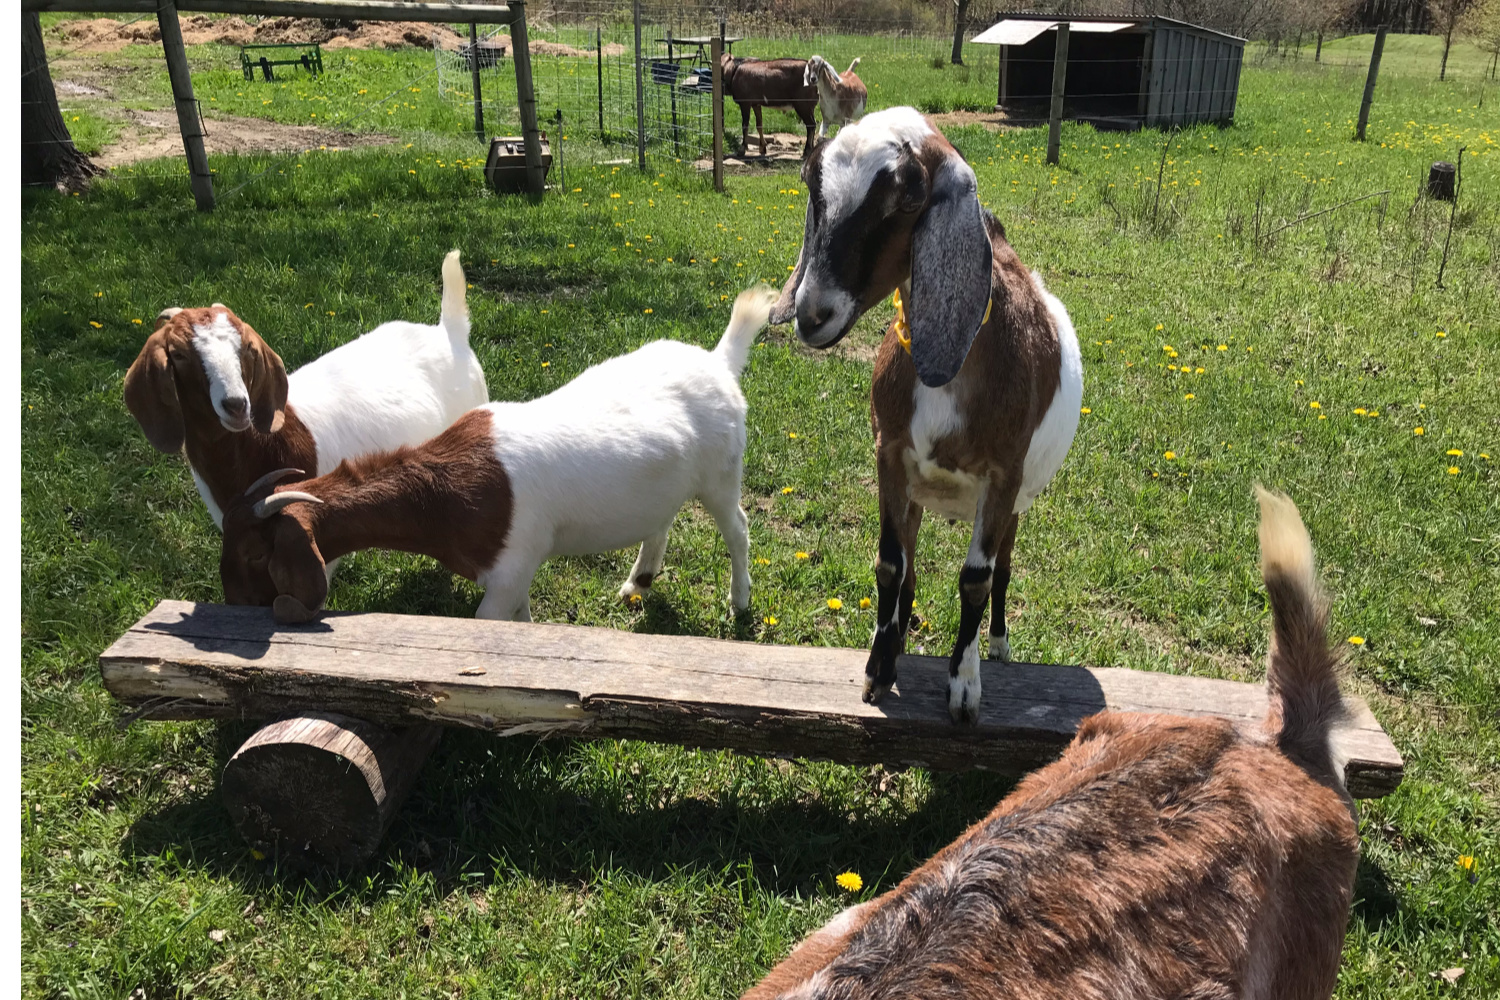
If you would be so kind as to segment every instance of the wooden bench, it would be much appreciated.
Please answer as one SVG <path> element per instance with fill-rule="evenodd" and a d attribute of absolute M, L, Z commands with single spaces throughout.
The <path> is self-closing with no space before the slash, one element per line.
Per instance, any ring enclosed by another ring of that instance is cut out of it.
<path fill-rule="evenodd" d="M 251 738 L 228 764 L 221 787 L 231 814 L 252 844 L 293 843 L 328 859 L 358 861 L 371 853 L 437 737 L 437 726 L 466 726 L 499 734 L 645 740 L 782 757 L 1021 774 L 1056 758 L 1086 716 L 1104 709 L 1217 716 L 1251 724 L 1264 717 L 1267 702 L 1261 685 L 1113 668 L 984 663 L 980 726 L 957 728 L 947 718 L 947 661 L 933 657 L 903 657 L 898 688 L 877 707 L 861 702 L 865 650 L 760 644 L 557 625 L 379 614 L 329 613 L 307 626 L 277 626 L 268 609 L 163 601 L 100 656 L 104 686 L 142 719 L 280 719 Z M 1379 797 L 1397 788 L 1403 774 L 1401 757 L 1363 701 L 1349 697 L 1349 717 L 1333 736 L 1349 790 L 1355 797 Z"/>
<path fill-rule="evenodd" d="M 314 76 L 322 75 L 323 69 L 320 44 L 316 43 L 259 43 L 240 46 L 240 56 L 242 72 L 247 82 L 254 82 L 254 71 L 257 67 L 262 71 L 264 80 L 269 82 L 275 79 L 273 67 L 282 66 L 300 66 Z M 298 50 L 299 55 L 285 59 L 273 59 L 266 55 L 252 56 L 251 52 L 274 51 L 288 49 Z"/>

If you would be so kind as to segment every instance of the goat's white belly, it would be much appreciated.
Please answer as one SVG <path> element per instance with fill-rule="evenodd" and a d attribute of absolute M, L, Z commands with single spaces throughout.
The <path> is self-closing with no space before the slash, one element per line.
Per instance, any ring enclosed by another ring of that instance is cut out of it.
<path fill-rule="evenodd" d="M 961 470 L 951 470 L 941 467 L 933 458 L 933 449 L 939 441 L 964 429 L 949 387 L 930 388 L 918 382 L 914 392 L 914 406 L 911 424 L 912 446 L 906 449 L 902 457 L 907 474 L 911 499 L 926 509 L 949 518 L 972 521 L 976 514 L 978 502 L 985 480 Z"/>

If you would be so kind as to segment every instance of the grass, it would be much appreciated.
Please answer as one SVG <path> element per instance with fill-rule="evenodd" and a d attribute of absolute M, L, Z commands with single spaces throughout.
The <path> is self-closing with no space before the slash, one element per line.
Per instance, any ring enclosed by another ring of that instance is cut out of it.
<path fill-rule="evenodd" d="M 780 283 L 797 251 L 806 199 L 794 172 L 733 178 L 724 197 L 672 164 L 647 173 L 574 160 L 566 189 L 538 206 L 484 194 L 470 144 L 411 108 L 407 146 L 213 161 L 224 200 L 213 216 L 194 213 L 178 160 L 103 180 L 82 198 L 27 191 L 22 204 L 22 955 L 24 996 L 734 996 L 850 898 L 833 877 L 860 872 L 864 899 L 886 888 L 993 805 L 1007 788 L 1000 779 L 770 761 L 634 743 L 542 743 L 449 733 L 374 863 L 357 872 L 297 871 L 247 852 L 214 794 L 217 773 L 250 729 L 240 724 L 113 724 L 119 710 L 98 683 L 97 654 L 159 598 L 216 600 L 218 539 L 179 459 L 153 453 L 123 408 L 119 381 L 161 306 L 227 301 L 296 366 L 385 319 L 436 316 L 441 253 L 461 246 L 469 272 L 476 343 L 495 399 L 533 398 L 596 362 L 663 335 L 712 344 L 734 293 L 758 278 Z M 952 131 L 1019 252 L 1071 309 L 1086 356 L 1085 416 L 1067 463 L 1021 527 L 1010 626 L 1019 658 L 1258 679 L 1268 619 L 1256 575 L 1252 481 L 1287 489 L 1302 505 L 1334 597 L 1334 638 L 1355 637 L 1345 687 L 1367 698 L 1408 761 L 1402 789 L 1361 809 L 1363 857 L 1339 997 L 1493 996 L 1500 987 L 1500 733 L 1500 475 L 1500 300 L 1499 119 L 1474 80 L 1388 63 L 1365 145 L 1349 142 L 1362 76 L 1300 64 L 1246 67 L 1235 128 L 1113 135 L 1067 125 L 1060 167 L 1043 165 L 1044 132 Z M 890 311 L 882 306 L 833 354 L 809 354 L 773 330 L 751 355 L 745 502 L 751 516 L 756 641 L 860 647 L 869 639 L 876 517 L 867 411 L 871 350 Z M 725 552 L 705 514 L 689 506 L 674 527 L 664 576 L 638 612 L 613 600 L 631 553 L 551 562 L 532 589 L 536 618 L 642 631 L 731 636 Z M 335 608 L 466 616 L 479 593 L 422 558 L 366 552 L 346 561 L 330 597 Z M 945 653 L 958 624 L 953 580 L 967 543 L 964 528 L 929 518 L 919 556 L 920 648 Z M 1444 286 L 1434 286 L 1449 207 L 1413 199 L 1428 164 L 1469 147 Z M 1386 188 L 1393 192 L 1254 239 L 1283 222 Z M 911 100 L 942 92 L 950 70 L 906 81 Z M 1467 970 L 1452 988 L 1430 977 L 1452 966 Z M 209 76 L 198 96 L 224 96 Z"/>

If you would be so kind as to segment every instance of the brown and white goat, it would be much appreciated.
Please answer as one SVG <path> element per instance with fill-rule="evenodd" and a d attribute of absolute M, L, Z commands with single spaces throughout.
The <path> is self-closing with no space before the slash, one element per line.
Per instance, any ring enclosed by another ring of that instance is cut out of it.
<path fill-rule="evenodd" d="M 799 59 L 760 60 L 747 58 L 735 58 L 724 52 L 720 62 L 724 92 L 734 99 L 742 113 L 742 150 L 748 155 L 748 128 L 750 113 L 754 111 L 762 158 L 767 155 L 767 145 L 762 128 L 762 108 L 784 109 L 795 113 L 807 129 L 807 138 L 802 155 L 805 159 L 812 147 L 816 125 L 815 113 L 819 100 L 818 88 L 807 78 L 807 62 Z"/>
<path fill-rule="evenodd" d="M 1121 1000 L 1159 996 L 1208 1000 L 1325 1000 L 1335 987 L 1359 849 L 1354 813 L 1327 739 L 1341 706 L 1309 538 L 1293 503 L 1283 496 L 1261 493 L 1263 574 L 1272 607 L 1273 635 L 1268 661 L 1268 714 L 1262 726 L 1238 726 L 1224 719 L 1104 712 L 1085 720 L 1062 759 L 1023 780 L 995 809 L 890 891 L 841 914 L 810 936 L 745 996 L 745 1000 L 990 1000 Z"/>
<path fill-rule="evenodd" d="M 955 721 L 977 722 L 980 699 L 978 632 L 987 603 L 992 603 L 989 649 L 991 659 L 1010 660 L 1004 605 L 1018 520 L 1059 469 L 1076 432 L 1082 394 L 1082 365 L 1076 337 L 1065 308 L 1019 260 L 998 221 L 978 204 L 975 174 L 949 142 L 915 109 L 898 108 L 872 113 L 816 147 L 802 171 L 810 196 L 801 255 L 771 317 L 774 324 L 795 318 L 799 338 L 811 347 L 828 348 L 844 337 L 861 315 L 899 288 L 903 305 L 877 351 L 871 401 L 879 486 L 880 534 L 876 567 L 879 607 L 863 698 L 874 704 L 892 687 L 908 629 L 915 590 L 914 550 L 924 510 L 973 523 L 971 546 L 959 579 L 962 622 L 950 660 L 950 713 Z"/>
<path fill-rule="evenodd" d="M 184 451 L 198 490 L 216 525 L 222 526 L 222 510 L 257 478 L 285 466 L 326 473 L 346 458 L 424 441 L 488 398 L 483 372 L 470 347 L 465 277 L 456 250 L 444 259 L 441 316 L 436 326 L 392 320 L 288 374 L 281 359 L 250 325 L 220 303 L 205 308 L 164 310 L 124 381 L 124 402 L 154 447 L 168 454 Z"/>
<path fill-rule="evenodd" d="M 818 138 L 825 137 L 829 125 L 841 125 L 857 121 L 863 116 L 867 99 L 867 90 L 853 69 L 862 61 L 856 57 L 843 74 L 838 74 L 828 62 L 818 55 L 814 55 L 807 62 L 805 81 L 817 85 L 821 120 L 818 127 Z"/>

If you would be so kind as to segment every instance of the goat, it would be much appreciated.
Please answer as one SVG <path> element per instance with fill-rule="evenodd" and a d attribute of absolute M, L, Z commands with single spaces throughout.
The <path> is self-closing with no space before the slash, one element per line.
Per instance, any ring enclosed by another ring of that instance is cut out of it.
<path fill-rule="evenodd" d="M 871 398 L 879 487 L 880 535 L 876 567 L 879 607 L 863 698 L 875 704 L 895 683 L 897 657 L 903 652 L 915 590 L 914 548 L 925 507 L 945 517 L 973 522 L 971 546 L 959 579 L 962 610 L 959 635 L 950 659 L 949 711 L 955 722 L 977 722 L 980 698 L 978 631 L 987 602 L 992 602 L 989 657 L 1011 659 L 1004 608 L 1018 519 L 1059 469 L 1076 432 L 1082 395 L 1081 355 L 1065 308 L 1019 260 L 998 221 L 979 207 L 974 172 L 942 135 L 911 107 L 872 113 L 816 147 L 801 171 L 810 195 L 801 254 L 770 319 L 777 324 L 795 318 L 797 336 L 810 347 L 827 348 L 840 341 L 864 312 L 899 288 L 898 318 L 889 327 L 875 359 Z"/>
<path fill-rule="evenodd" d="M 484 374 L 470 346 L 465 278 L 456 249 L 444 260 L 441 317 L 436 327 L 401 321 L 388 322 L 287 375 L 281 359 L 251 327 L 221 303 L 198 309 L 167 308 L 157 318 L 154 330 L 124 378 L 125 404 L 155 448 L 169 454 L 185 451 L 195 484 L 216 526 L 222 528 L 224 508 L 262 474 L 287 466 L 327 473 L 347 458 L 426 440 L 489 398 Z"/>
<path fill-rule="evenodd" d="M 1258 490 L 1261 507 L 1262 572 L 1272 608 L 1273 633 L 1268 660 L 1268 712 L 1263 724 L 1238 726 L 1225 719 L 1103 712 L 1086 719 L 1061 759 L 1023 780 L 995 809 L 887 893 L 845 911 L 810 936 L 745 996 L 745 1000 L 850 1000 L 867 998 L 1091 1000 L 1144 997 L 1265 1000 L 1324 1000 L 1335 987 L 1359 851 L 1355 813 L 1327 738 L 1341 710 L 1335 656 L 1325 641 L 1326 605 L 1316 581 L 1311 543 L 1291 500 Z"/>
<path fill-rule="evenodd" d="M 643 596 L 662 569 L 669 527 L 682 504 L 696 496 L 712 515 L 730 551 L 732 606 L 741 611 L 749 606 L 748 520 L 740 504 L 747 404 L 738 383 L 754 337 L 766 321 L 775 292 L 763 287 L 740 293 L 716 351 L 664 339 L 592 367 L 561 388 L 534 401 L 491 403 L 468 412 L 443 433 L 425 443 L 342 463 L 327 475 L 274 490 L 275 472 L 253 485 L 226 512 L 220 571 L 227 603 L 272 605 L 279 622 L 309 621 L 327 597 L 324 561 L 373 546 L 426 554 L 486 589 L 476 617 L 530 621 L 529 585 L 540 564 L 553 556 L 599 553 L 640 542 L 639 555 L 619 594 L 627 600 Z"/>
<path fill-rule="evenodd" d="M 853 70 L 861 60 L 856 57 L 841 76 L 818 54 L 808 59 L 804 82 L 816 85 L 822 117 L 817 134 L 820 139 L 824 137 L 829 124 L 840 125 L 857 121 L 863 116 L 867 98 L 867 89 Z"/>
<path fill-rule="evenodd" d="M 748 128 L 750 113 L 754 111 L 762 158 L 767 155 L 767 146 L 762 127 L 762 108 L 778 108 L 794 112 L 807 129 L 807 137 L 802 156 L 806 159 L 812 147 L 816 124 L 815 112 L 819 99 L 818 89 L 807 77 L 807 62 L 797 59 L 760 60 L 745 58 L 735 58 L 724 52 L 720 62 L 724 92 L 734 99 L 742 113 L 742 150 L 748 153 Z"/>

